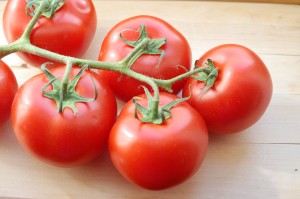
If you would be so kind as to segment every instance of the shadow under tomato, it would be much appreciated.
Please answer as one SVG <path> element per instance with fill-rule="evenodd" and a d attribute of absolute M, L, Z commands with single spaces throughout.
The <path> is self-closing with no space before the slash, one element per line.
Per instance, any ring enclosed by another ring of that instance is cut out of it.
<path fill-rule="evenodd" d="M 219 135 L 211 135 L 206 159 L 201 171 L 203 181 L 205 182 L 201 188 L 201 190 L 207 192 L 206 198 L 208 196 L 212 198 L 267 198 L 280 199 L 278 190 L 270 178 L 271 177 L 260 171 L 266 167 L 264 160 L 264 155 L 262 150 L 263 146 L 258 145 L 246 139 L 248 135 L 254 129 L 248 129 L 237 134 L 223 136 Z"/>
<path fill-rule="evenodd" d="M 13 132 L 12 125 L 10 120 L 7 120 L 0 128 L 0 147 L 5 148 L 9 148 L 14 147 L 15 143 L 16 144 L 18 145 L 17 141 Z"/>
<path fill-rule="evenodd" d="M 85 165 L 75 168 L 70 169 L 66 172 L 76 180 L 80 182 L 83 186 L 87 187 L 92 190 L 94 194 L 98 193 L 100 195 L 104 193 L 108 196 L 119 198 L 151 198 L 174 198 L 175 194 L 179 198 L 193 198 L 198 189 L 197 185 L 194 181 L 193 177 L 182 183 L 178 185 L 167 189 L 155 191 L 145 189 L 127 181 L 126 179 L 122 177 L 114 167 L 111 161 L 107 149 L 99 158 Z"/>

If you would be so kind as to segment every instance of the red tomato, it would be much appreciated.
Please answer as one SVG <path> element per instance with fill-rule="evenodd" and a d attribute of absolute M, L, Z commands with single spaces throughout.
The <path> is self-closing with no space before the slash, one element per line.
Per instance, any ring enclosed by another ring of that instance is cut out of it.
<path fill-rule="evenodd" d="M 239 132 L 249 127 L 258 121 L 266 110 L 271 99 L 272 93 L 272 81 L 267 68 L 261 59 L 254 52 L 247 48 L 239 45 L 232 44 L 228 44 L 215 47 L 204 54 L 199 60 L 211 59 L 219 70 L 219 74 L 213 87 L 211 88 L 201 97 L 202 92 L 205 84 L 190 77 L 183 90 L 183 97 L 192 96 L 187 102 L 196 109 L 203 117 L 208 127 L 209 132 L 220 134 L 225 134 Z"/>
<path fill-rule="evenodd" d="M 66 0 L 64 5 L 58 10 L 52 18 L 41 17 L 35 26 L 30 37 L 30 40 L 32 44 L 45 49 L 68 56 L 81 57 L 87 50 L 96 30 L 97 19 L 94 6 L 92 0 Z M 28 16 L 25 11 L 26 1 L 24 0 L 8 0 L 8 1 L 4 10 L 3 21 L 3 27 L 6 38 L 8 42 L 12 42 L 16 40 L 21 36 L 32 17 Z M 47 59 L 26 53 L 17 53 L 25 62 L 33 65 L 38 66 L 48 61 Z"/>
<path fill-rule="evenodd" d="M 12 71 L 4 62 L 0 60 L 0 97 L 1 95 L 0 104 L 0 111 L 1 109 L 0 118 L 0 125 L 1 127 L 4 122 L 6 122 L 10 115 L 11 111 L 11 106 L 15 95 L 17 91 L 18 87 L 17 81 Z"/>
<path fill-rule="evenodd" d="M 187 41 L 184 36 L 168 23 L 158 18 L 150 16 L 136 16 L 122 21 L 114 26 L 109 32 L 104 39 L 98 59 L 101 61 L 121 61 L 133 48 L 120 39 L 120 33 L 123 32 L 125 38 L 129 40 L 137 40 L 140 32 L 133 32 L 138 30 L 142 24 L 145 24 L 150 39 L 161 38 L 167 38 L 167 43 L 163 45 L 160 49 L 165 51 L 165 54 L 159 66 L 157 66 L 161 55 L 143 55 L 139 58 L 136 61 L 131 67 L 131 69 L 137 72 L 151 77 L 163 79 L 169 79 L 190 70 L 191 64 L 191 50 Z M 139 85 L 144 85 L 150 90 L 152 89 L 147 85 L 127 76 L 123 76 L 119 73 L 110 71 L 101 71 L 100 75 L 109 82 L 115 93 L 121 100 L 128 101 L 133 97 L 144 93 L 143 88 Z M 172 88 L 175 95 L 182 89 L 186 80 L 182 80 L 174 84 Z M 127 30 L 131 29 L 135 31 Z"/>
<path fill-rule="evenodd" d="M 199 113 L 185 102 L 180 103 L 170 109 L 172 116 L 163 123 L 159 125 L 148 123 L 143 123 L 134 117 L 135 106 L 131 100 L 124 107 L 112 129 L 109 139 L 109 150 L 112 161 L 117 170 L 128 180 L 144 188 L 156 190 L 168 188 L 181 183 L 191 177 L 199 168 L 204 158 L 207 149 L 208 139 L 207 128 Z M 166 93 L 161 93 L 160 105 L 165 105 L 178 97 L 172 94 Z M 147 107 L 147 102 L 145 95 L 141 95 L 142 99 L 138 101 L 142 106 Z"/>
<path fill-rule="evenodd" d="M 78 112 L 75 116 L 73 112 L 70 108 L 65 108 L 63 112 L 59 114 L 55 100 L 42 96 L 42 87 L 50 81 L 44 74 L 40 74 L 33 77 L 23 84 L 17 93 L 12 108 L 12 125 L 16 136 L 21 145 L 32 154 L 45 161 L 58 166 L 76 166 L 87 162 L 98 156 L 104 149 L 107 144 L 109 133 L 116 118 L 117 111 L 116 100 L 114 94 L 107 84 L 99 78 L 98 74 L 86 70 L 76 86 L 76 92 L 83 97 L 94 98 L 94 88 L 91 75 L 94 81 L 99 95 L 95 101 L 88 103 L 75 103 Z M 63 76 L 64 71 L 64 67 L 59 67 L 51 71 L 57 77 Z M 72 68 L 71 77 L 78 73 L 79 68 Z"/>

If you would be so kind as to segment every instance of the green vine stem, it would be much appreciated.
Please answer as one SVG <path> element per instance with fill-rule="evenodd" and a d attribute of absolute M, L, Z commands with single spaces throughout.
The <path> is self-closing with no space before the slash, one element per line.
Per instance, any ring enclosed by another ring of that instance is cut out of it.
<path fill-rule="evenodd" d="M 150 77 L 142 75 L 132 70 L 129 69 L 122 72 L 126 75 L 132 77 L 142 82 L 146 83 L 152 87 L 154 95 L 153 100 L 153 101 L 150 105 L 150 107 L 149 107 L 151 111 L 150 118 L 152 118 L 154 120 L 160 116 L 158 116 L 159 108 L 159 99 L 160 101 L 159 94 L 159 90 L 158 86 L 154 80 Z"/>
<path fill-rule="evenodd" d="M 61 82 L 62 86 L 61 93 L 62 91 L 61 95 L 63 100 L 67 97 L 66 95 L 69 83 L 69 80 L 72 67 L 72 62 L 69 60 L 66 65 L 65 73 L 64 74 L 63 78 Z M 60 112 L 62 111 L 60 107 L 59 113 Z"/>
<path fill-rule="evenodd" d="M 172 84 L 173 84 L 178 81 L 186 78 L 199 73 L 202 72 L 207 72 L 208 74 L 210 73 L 210 69 L 206 66 L 203 67 L 195 69 L 187 72 L 183 74 L 182 74 L 170 79 L 160 79 L 152 78 L 153 81 L 160 87 L 165 89 L 169 92 L 172 92 L 172 87 L 171 89 Z"/>
<path fill-rule="evenodd" d="M 20 40 L 22 40 L 30 42 L 29 40 L 30 36 L 31 33 L 34 27 L 38 20 L 41 16 L 44 10 L 46 9 L 47 5 L 46 1 L 43 1 L 37 9 L 30 22 L 26 28 L 23 34 L 22 35 Z"/>
<path fill-rule="evenodd" d="M 44 11 L 48 9 L 47 6 L 52 5 L 48 3 L 50 2 L 42 1 L 37 9 L 34 14 L 30 22 L 21 37 L 15 41 L 6 45 L 0 45 L 0 59 L 12 53 L 20 51 L 25 52 L 39 56 L 58 62 L 66 64 L 70 67 L 73 65 L 80 66 L 82 67 L 88 65 L 89 69 L 90 68 L 115 71 L 136 79 L 149 85 L 150 85 L 154 93 L 153 102 L 151 106 L 152 111 L 151 113 L 153 118 L 157 117 L 158 112 L 159 96 L 159 91 L 158 87 L 162 87 L 168 91 L 172 91 L 171 87 L 173 83 L 177 81 L 188 77 L 198 73 L 203 72 L 209 68 L 205 67 L 199 67 L 192 71 L 187 72 L 174 78 L 165 80 L 153 78 L 136 72 L 130 69 L 130 67 L 132 64 L 132 60 L 136 60 L 137 56 L 142 56 L 147 50 L 148 45 L 155 46 L 155 41 L 147 37 L 143 38 L 140 38 L 140 42 L 139 42 L 134 46 L 132 51 L 122 60 L 118 62 L 107 62 L 97 61 L 66 56 L 49 51 L 31 44 L 30 39 L 30 35 L 34 27 L 38 20 L 43 14 Z M 161 42 L 157 46 L 163 45 Z M 58 0 L 52 0 L 56 2 Z M 66 72 L 66 76 L 69 74 Z"/>

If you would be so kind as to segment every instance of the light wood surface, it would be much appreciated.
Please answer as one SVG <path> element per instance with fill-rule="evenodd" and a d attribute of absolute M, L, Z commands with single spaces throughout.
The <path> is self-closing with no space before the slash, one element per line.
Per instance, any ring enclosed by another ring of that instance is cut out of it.
<path fill-rule="evenodd" d="M 290 4 L 300 4 L 300 0 L 202 0 L 205 1 L 212 1 L 219 2 L 217 1 L 226 2 L 248 2 L 252 3 L 250 2 L 266 3 L 275 3 Z M 194 0 L 197 1 L 203 1 L 201 0 Z"/>
<path fill-rule="evenodd" d="M 262 3 L 260 2 L 265 3 L 275 3 L 290 4 L 300 4 L 300 0 L 207 0 L 210 1 L 216 1 L 231 2 L 257 2 Z"/>
<path fill-rule="evenodd" d="M 97 60 L 98 54 L 102 39 L 110 28 L 119 21 L 128 17 L 140 14 L 147 14 L 157 16 L 169 22 L 184 34 L 191 44 L 194 61 L 207 50 L 217 45 L 225 43 L 236 43 L 247 46 L 258 54 L 269 68 L 274 84 L 274 94 L 270 105 L 267 111 L 260 121 L 252 127 L 238 134 L 222 137 L 211 136 L 207 156 L 202 166 L 195 176 L 183 184 L 173 188 L 161 191 L 147 191 L 133 185 L 124 180 L 113 167 L 106 152 L 103 156 L 84 166 L 69 169 L 53 167 L 37 160 L 23 151 L 17 142 L 12 132 L 10 123 L 0 129 L 0 197 L 25 198 L 87 198 L 166 199 L 176 198 L 185 199 L 300 199 L 300 49 L 300 9 L 299 5 L 252 3 L 186 1 L 94 1 L 98 14 L 98 28 L 93 43 L 84 57 Z M 14 71 L 20 85 L 33 75 L 39 73 L 38 69 L 27 66 L 15 55 L 9 55 L 3 59 Z M 6 43 L 0 23 L 0 44 Z M 0 0 L 0 11 L 1 17 L 6 2 Z"/>

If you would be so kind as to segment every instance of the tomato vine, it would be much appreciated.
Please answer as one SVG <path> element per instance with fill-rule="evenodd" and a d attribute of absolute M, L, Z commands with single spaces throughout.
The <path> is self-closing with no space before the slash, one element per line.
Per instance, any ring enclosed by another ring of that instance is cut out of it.
<path fill-rule="evenodd" d="M 30 35 L 39 18 L 46 15 L 50 17 L 52 16 L 47 13 L 52 12 L 60 8 L 61 4 L 65 1 L 49 0 L 45 1 L 35 0 L 31 0 L 29 3 L 30 12 L 33 16 L 30 22 L 24 32 L 19 39 L 6 45 L 0 45 L 0 58 L 12 53 L 20 51 L 46 58 L 54 61 L 66 64 L 80 66 L 82 67 L 88 65 L 89 68 L 108 70 L 114 71 L 130 77 L 134 78 L 151 86 L 154 96 L 151 105 L 147 108 L 152 110 L 153 113 L 158 113 L 159 107 L 159 87 L 163 88 L 168 91 L 172 91 L 171 86 L 175 82 L 193 75 L 200 72 L 204 72 L 208 70 L 212 71 L 211 67 L 201 67 L 170 79 L 159 79 L 150 77 L 136 72 L 130 69 L 130 67 L 137 58 L 144 54 L 149 54 L 153 53 L 162 55 L 161 56 L 160 60 L 164 54 L 162 50 L 158 49 L 165 43 L 165 38 L 155 39 L 150 39 L 143 29 L 143 25 L 141 24 L 142 30 L 138 41 L 134 42 L 130 41 L 125 41 L 130 43 L 133 48 L 131 52 L 122 60 L 118 62 L 107 62 L 84 59 L 62 55 L 33 45 L 30 41 Z M 157 118 L 157 114 L 153 114 L 153 120 L 146 120 L 152 122 Z M 62 112 L 62 107 L 58 109 Z"/>
<path fill-rule="evenodd" d="M 191 177 L 199 168 L 205 155 L 209 140 L 208 132 L 226 134 L 241 131 L 255 123 L 262 115 L 270 102 L 272 91 L 272 80 L 264 64 L 254 52 L 242 46 L 230 44 L 217 47 L 209 51 L 195 62 L 195 68 L 190 71 L 191 59 L 191 49 L 185 37 L 169 24 L 158 18 L 150 16 L 137 16 L 122 21 L 112 28 L 103 41 L 98 61 L 80 58 L 60 49 L 39 45 L 38 40 L 48 44 L 53 40 L 54 46 L 61 48 L 63 42 L 68 41 L 65 46 L 69 49 L 77 49 L 71 44 L 86 36 L 84 48 L 89 45 L 95 29 L 96 17 L 91 0 L 85 1 L 92 13 L 88 12 L 89 17 L 76 16 L 78 20 L 84 18 L 80 28 L 74 27 L 73 18 L 67 20 L 68 28 L 59 23 L 43 31 L 42 37 L 37 38 L 35 33 L 41 21 L 51 17 L 60 16 L 60 12 L 71 15 L 67 7 L 74 7 L 75 1 L 53 0 L 27 0 L 26 13 L 22 16 L 27 18 L 22 23 L 22 27 L 13 28 L 13 39 L 6 45 L 0 45 L 0 58 L 13 53 L 25 53 L 24 58 L 28 54 L 35 59 L 32 65 L 39 64 L 43 73 L 33 77 L 23 84 L 15 95 L 18 86 L 13 82 L 9 102 L 5 102 L 3 107 L 11 106 L 12 127 L 18 140 L 23 147 L 35 156 L 52 164 L 60 166 L 76 166 L 92 160 L 102 152 L 107 144 L 112 162 L 118 171 L 128 180 L 144 188 L 158 190 L 174 186 Z M 25 1 L 11 0 L 7 10 L 9 14 L 16 13 L 25 7 Z M 117 109 L 116 96 L 123 100 L 133 99 L 126 103 L 117 118 Z M 4 32 L 7 37 L 11 16 L 6 13 L 4 19 Z M 82 32 L 76 38 L 73 31 L 67 33 L 68 29 L 89 31 L 87 35 Z M 85 30 L 86 21 L 92 21 L 90 31 Z M 11 8 L 17 1 L 19 8 L 11 13 Z M 54 27 L 63 27 L 63 29 L 50 34 Z M 0 68 L 9 69 L 0 59 Z M 48 60 L 52 61 L 55 68 L 47 69 L 51 64 Z M 178 97 L 179 88 L 182 89 L 182 98 Z M 86 69 L 100 69 L 99 73 Z M 63 31 L 65 37 L 58 38 Z M 171 93 L 161 92 L 162 89 Z M 141 90 L 144 94 L 139 96 Z"/>

